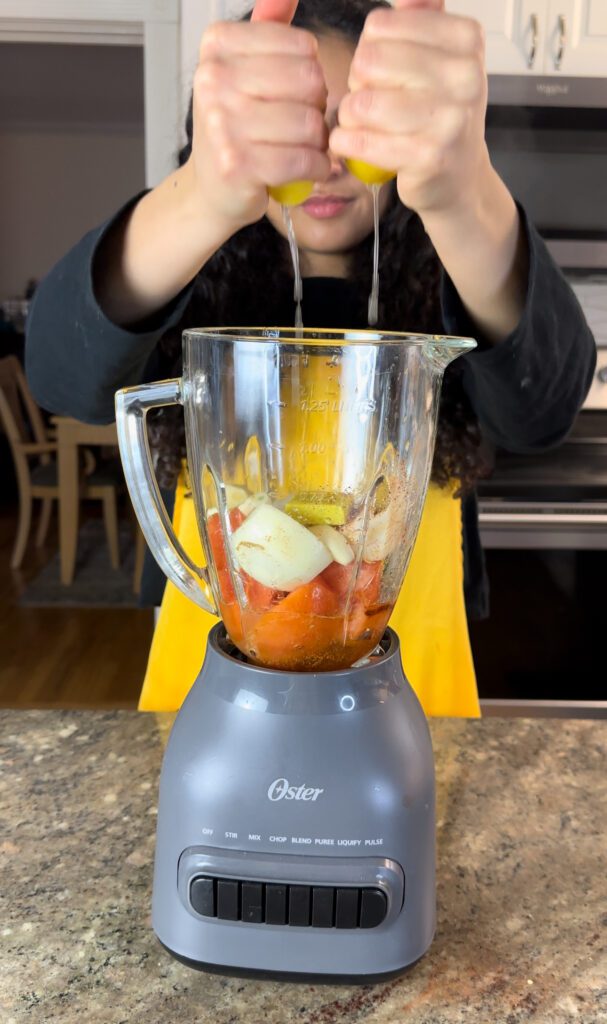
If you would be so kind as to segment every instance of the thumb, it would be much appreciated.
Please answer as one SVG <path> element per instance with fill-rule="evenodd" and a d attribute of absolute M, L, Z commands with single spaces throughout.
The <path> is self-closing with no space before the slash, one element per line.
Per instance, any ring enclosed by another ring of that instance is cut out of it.
<path fill-rule="evenodd" d="M 439 11 L 444 10 L 445 4 L 445 0 L 393 0 L 394 7 L 399 10 L 416 9 L 423 9 Z"/>
<path fill-rule="evenodd" d="M 251 16 L 251 21 L 270 21 L 281 22 L 285 24 L 289 24 L 294 16 L 297 6 L 299 0 L 257 0 Z"/>

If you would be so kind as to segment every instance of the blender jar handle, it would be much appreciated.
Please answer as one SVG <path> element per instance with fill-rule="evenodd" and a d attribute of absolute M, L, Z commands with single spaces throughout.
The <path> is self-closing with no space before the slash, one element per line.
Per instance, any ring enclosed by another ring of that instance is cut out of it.
<path fill-rule="evenodd" d="M 183 404 L 182 383 L 180 378 L 118 390 L 115 399 L 118 442 L 126 480 L 134 510 L 148 545 L 163 572 L 184 594 L 205 610 L 217 615 L 207 570 L 196 565 L 188 556 L 177 537 L 160 493 L 153 467 L 146 429 L 146 417 L 149 409 L 165 406 Z"/>

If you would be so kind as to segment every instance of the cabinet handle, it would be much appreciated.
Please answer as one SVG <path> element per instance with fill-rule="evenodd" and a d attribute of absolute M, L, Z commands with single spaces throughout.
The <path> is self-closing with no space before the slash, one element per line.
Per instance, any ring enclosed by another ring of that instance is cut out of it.
<path fill-rule="evenodd" d="M 538 18 L 537 14 L 533 13 L 530 16 L 531 40 L 530 48 L 527 59 L 527 63 L 528 69 L 532 69 L 534 65 L 537 51 L 538 37 L 539 26 L 538 25 Z"/>
<path fill-rule="evenodd" d="M 555 69 L 560 70 L 564 54 L 565 47 L 567 39 L 566 34 L 566 20 L 564 15 L 560 14 L 558 17 L 558 47 L 554 62 Z"/>

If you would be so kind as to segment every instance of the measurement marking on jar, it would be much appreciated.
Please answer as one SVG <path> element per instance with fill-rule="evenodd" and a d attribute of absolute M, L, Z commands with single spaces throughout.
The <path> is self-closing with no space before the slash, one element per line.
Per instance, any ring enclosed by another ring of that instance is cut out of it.
<path fill-rule="evenodd" d="M 300 443 L 299 450 L 301 455 L 320 454 L 324 454 L 327 450 L 327 444 L 320 442 L 315 442 L 310 444 Z"/>

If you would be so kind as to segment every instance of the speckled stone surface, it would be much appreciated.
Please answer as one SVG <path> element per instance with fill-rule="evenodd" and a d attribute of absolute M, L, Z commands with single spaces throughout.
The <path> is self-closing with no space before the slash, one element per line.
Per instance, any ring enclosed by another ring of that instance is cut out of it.
<path fill-rule="evenodd" d="M 134 713 L 36 712 L 0 712 L 1 778 L 0 801 L 0 1020 L 5 1024 L 60 1022 L 64 1024 L 241 1024 L 359 1024 L 518 1024 L 524 1022 L 595 1024 L 607 1023 L 607 723 L 553 720 L 432 721 L 438 783 L 438 931 L 430 952 L 402 979 L 370 988 L 275 984 L 228 979 L 190 971 L 164 954 L 149 926 L 157 783 L 163 749 L 157 718 Z"/>

